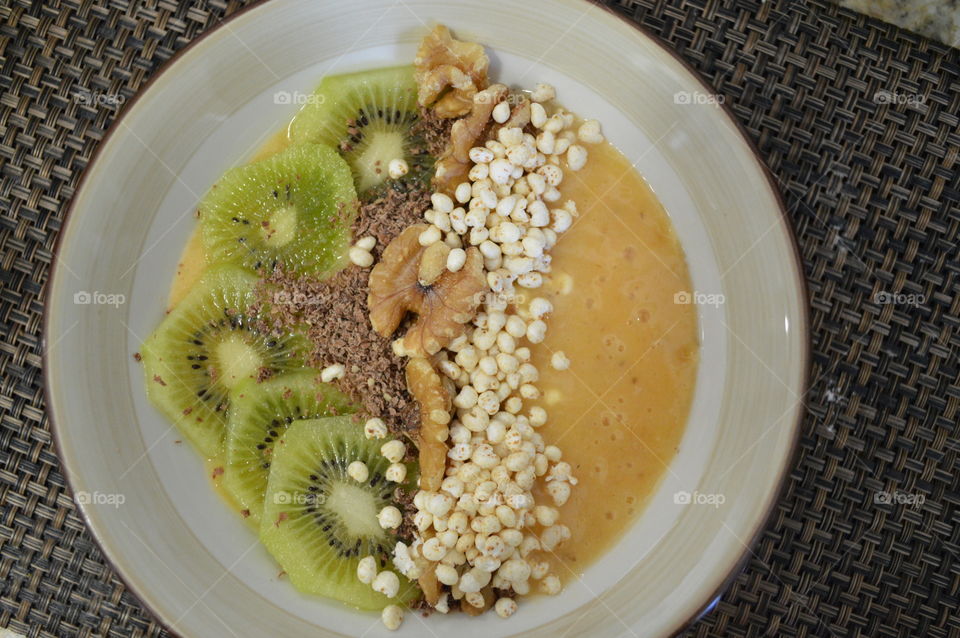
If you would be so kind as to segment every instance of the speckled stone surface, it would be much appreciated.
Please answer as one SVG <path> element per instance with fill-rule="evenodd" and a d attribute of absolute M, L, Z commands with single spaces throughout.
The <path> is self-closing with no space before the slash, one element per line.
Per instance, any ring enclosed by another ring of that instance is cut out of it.
<path fill-rule="evenodd" d="M 937 40 L 954 47 L 960 46 L 960 0 L 839 0 L 839 5 L 865 13 Z"/>

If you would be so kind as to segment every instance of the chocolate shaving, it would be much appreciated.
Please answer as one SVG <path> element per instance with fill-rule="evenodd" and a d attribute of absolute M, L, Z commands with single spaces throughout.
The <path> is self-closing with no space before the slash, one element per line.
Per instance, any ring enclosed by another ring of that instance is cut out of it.
<path fill-rule="evenodd" d="M 284 334 L 294 329 L 305 330 L 312 347 L 306 360 L 310 366 L 321 368 L 337 363 L 345 365 L 345 375 L 337 381 L 338 388 L 360 405 L 364 413 L 382 418 L 393 433 L 410 434 L 419 428 L 418 408 L 407 390 L 404 371 L 405 361 L 392 353 L 392 338 L 382 337 L 373 330 L 368 317 L 367 304 L 369 270 L 351 265 L 324 281 L 286 271 L 282 264 L 258 283 L 255 310 L 266 309 L 260 328 L 278 334 Z M 429 193 L 423 190 L 400 192 L 391 188 L 376 199 L 361 204 L 352 228 L 355 239 L 373 235 L 378 242 L 371 253 L 376 257 L 402 230 L 421 219 L 423 213 L 430 205 Z M 283 303 L 271 303 L 275 299 L 284 299 Z M 397 330 L 401 335 L 405 325 Z"/>
<path fill-rule="evenodd" d="M 402 487 L 398 487 L 394 490 L 393 497 L 393 503 L 402 512 L 402 518 L 400 526 L 395 531 L 397 540 L 402 541 L 408 544 L 412 543 L 415 537 L 416 527 L 414 523 L 414 517 L 417 511 L 416 507 L 413 503 L 413 492 L 407 491 Z"/>
<path fill-rule="evenodd" d="M 452 125 L 457 119 L 439 117 L 433 109 L 421 107 L 419 120 L 413 125 L 411 132 L 414 137 L 418 136 L 422 138 L 430 155 L 434 157 L 440 157 L 446 149 L 450 139 L 450 133 Z"/>

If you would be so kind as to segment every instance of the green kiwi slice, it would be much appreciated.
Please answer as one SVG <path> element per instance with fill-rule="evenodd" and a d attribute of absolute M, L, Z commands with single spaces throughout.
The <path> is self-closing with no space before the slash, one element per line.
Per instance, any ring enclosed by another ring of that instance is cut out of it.
<path fill-rule="evenodd" d="M 219 454 L 223 441 L 230 390 L 245 380 L 275 374 L 302 367 L 302 355 L 306 347 L 306 339 L 293 335 L 278 337 L 258 330 L 258 317 L 249 310 L 254 298 L 255 276 L 234 266 L 219 266 L 207 271 L 193 289 L 167 316 L 142 346 L 141 357 L 145 368 L 147 396 L 208 458 Z"/>
<path fill-rule="evenodd" d="M 383 507 L 391 503 L 395 484 L 388 482 L 384 475 L 390 462 L 379 453 L 383 440 L 366 440 L 362 427 L 348 416 L 296 421 L 290 426 L 274 450 L 260 529 L 261 540 L 289 577 L 292 584 L 303 593 L 327 596 L 362 609 L 380 609 L 388 604 L 409 601 L 418 595 L 417 587 L 401 575 L 398 599 L 389 599 L 358 580 L 356 571 L 360 559 L 369 554 L 381 559 L 380 570 L 385 569 L 396 541 L 392 535 L 380 528 L 376 516 Z M 347 475 L 347 465 L 356 460 L 364 461 L 369 469 L 369 479 L 362 484 Z"/>
<path fill-rule="evenodd" d="M 354 411 L 348 399 L 332 385 L 320 382 L 318 370 L 306 369 L 281 375 L 261 382 L 251 379 L 240 384 L 230 393 L 231 405 L 227 424 L 226 447 L 226 459 L 224 464 L 223 485 L 243 509 L 248 510 L 251 521 L 259 523 L 274 447 L 289 425 L 296 421 L 329 416 L 348 414 Z"/>
<path fill-rule="evenodd" d="M 351 167 L 358 192 L 363 195 L 388 180 L 388 164 L 393 158 L 404 159 L 410 170 L 404 181 L 430 179 L 433 161 L 426 149 L 426 143 L 414 128 L 420 117 L 417 101 L 417 87 L 412 66 L 401 66 L 325 77 L 312 96 L 289 125 L 288 134 L 293 143 L 320 142 L 337 148 Z"/>
<path fill-rule="evenodd" d="M 211 263 L 229 263 L 255 271 L 270 271 L 279 263 L 299 274 L 326 274 L 344 265 L 350 238 L 350 226 L 355 209 L 356 194 L 349 167 L 333 148 L 319 144 L 307 144 L 292 147 L 262 160 L 227 171 L 205 196 L 198 208 L 203 241 Z"/>

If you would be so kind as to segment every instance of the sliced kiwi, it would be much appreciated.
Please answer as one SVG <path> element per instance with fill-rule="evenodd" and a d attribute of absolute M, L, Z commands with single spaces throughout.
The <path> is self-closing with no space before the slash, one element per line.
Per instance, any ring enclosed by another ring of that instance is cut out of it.
<path fill-rule="evenodd" d="M 230 170 L 212 187 L 199 206 L 200 221 L 204 243 L 210 263 L 231 263 L 254 271 L 271 270 L 279 263 L 298 274 L 325 274 L 343 265 L 350 238 L 350 226 L 355 208 L 356 195 L 349 167 L 333 148 L 319 144 L 306 144 L 289 148 L 273 156 Z"/>
<path fill-rule="evenodd" d="M 405 159 L 410 169 L 405 181 L 429 179 L 433 161 L 421 136 L 415 132 L 415 125 L 419 119 L 416 85 L 413 66 L 402 66 L 325 77 L 308 102 L 291 122 L 288 132 L 292 142 L 319 142 L 337 147 L 350 165 L 358 191 L 363 195 L 388 180 L 388 163 L 394 158 Z"/>
<path fill-rule="evenodd" d="M 358 580 L 356 571 L 360 559 L 370 554 L 380 559 L 380 570 L 386 569 L 396 539 L 380 527 L 376 514 L 391 502 L 394 486 L 384 476 L 389 463 L 379 452 L 382 440 L 366 440 L 361 426 L 348 417 L 332 417 L 323 419 L 298 421 L 290 425 L 274 451 L 260 528 L 261 540 L 289 577 L 292 584 L 302 592 L 330 597 L 362 609 L 380 609 L 388 604 L 409 601 L 418 595 L 417 587 L 401 575 L 398 599 L 389 599 Z M 369 479 L 361 484 L 347 475 L 347 465 L 356 460 L 365 462 L 369 470 Z"/>
<path fill-rule="evenodd" d="M 230 390 L 247 379 L 282 373 L 302 366 L 302 355 L 306 346 L 305 338 L 293 335 L 278 337 L 259 331 L 257 317 L 249 310 L 254 298 L 255 276 L 234 266 L 220 266 L 208 270 L 187 296 L 173 309 L 143 345 L 141 355 L 146 375 L 147 394 L 153 403 L 209 458 L 220 451 L 224 435 Z"/>
<path fill-rule="evenodd" d="M 306 369 L 278 376 L 259 383 L 252 379 L 239 384 L 230 394 L 231 403 L 227 425 L 226 446 L 226 460 L 224 466 L 223 485 L 241 507 L 248 511 L 253 523 L 260 520 L 274 446 L 290 424 L 296 421 L 329 416 L 348 414 L 354 411 L 348 399 L 332 385 L 320 382 L 318 371 Z"/>

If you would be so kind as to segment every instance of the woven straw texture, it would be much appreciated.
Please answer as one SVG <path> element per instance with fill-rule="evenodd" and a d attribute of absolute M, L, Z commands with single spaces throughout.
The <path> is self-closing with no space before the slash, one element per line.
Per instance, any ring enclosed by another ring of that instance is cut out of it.
<path fill-rule="evenodd" d="M 960 636 L 960 464 L 958 460 L 957 414 L 960 401 L 960 253 L 958 249 L 960 66 L 956 50 L 834 6 L 827 1 L 623 0 L 613 8 L 644 26 L 693 66 L 726 100 L 780 184 L 802 252 L 812 303 L 813 370 L 800 448 L 783 495 L 746 567 L 715 607 L 688 630 L 696 636 Z M 31 636 L 158 636 L 165 632 L 119 581 L 86 531 L 60 471 L 45 412 L 41 373 L 43 296 L 54 243 L 79 177 L 118 109 L 95 96 L 119 94 L 128 100 L 176 51 L 246 3 L 231 1 L 112 0 L 108 2 L 0 0 L 0 626 Z"/>

